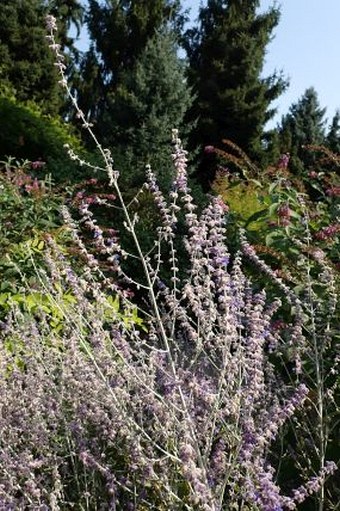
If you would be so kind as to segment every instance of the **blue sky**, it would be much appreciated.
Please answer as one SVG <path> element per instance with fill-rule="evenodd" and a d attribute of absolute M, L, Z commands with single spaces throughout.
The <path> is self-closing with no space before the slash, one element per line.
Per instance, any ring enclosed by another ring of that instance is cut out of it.
<path fill-rule="evenodd" d="M 281 70 L 290 82 L 289 88 L 278 100 L 275 104 L 278 109 L 278 114 L 271 124 L 275 124 L 281 119 L 281 115 L 287 112 L 291 104 L 296 102 L 308 87 L 313 86 L 318 93 L 321 107 L 327 107 L 326 116 L 330 121 L 336 110 L 340 108 L 340 0 L 282 0 L 275 3 L 280 6 L 281 14 L 280 23 L 273 32 L 274 38 L 267 48 L 266 62 L 264 68 L 264 77 L 276 70 Z M 183 6 L 191 8 L 191 17 L 195 20 L 201 0 L 183 0 Z M 276 2 L 272 0 L 261 0 L 261 9 L 265 10 Z"/>

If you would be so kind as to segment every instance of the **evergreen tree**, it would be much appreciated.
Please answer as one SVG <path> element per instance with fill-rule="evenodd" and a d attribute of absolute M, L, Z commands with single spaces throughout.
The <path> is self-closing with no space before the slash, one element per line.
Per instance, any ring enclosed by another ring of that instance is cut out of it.
<path fill-rule="evenodd" d="M 320 107 L 317 92 L 313 87 L 309 87 L 298 101 L 290 107 L 289 113 L 283 116 L 279 130 L 280 146 L 281 152 L 290 153 L 290 167 L 293 172 L 300 174 L 314 164 L 315 160 L 315 154 L 307 149 L 306 146 L 311 145 L 317 146 L 325 143 L 325 122 L 324 117 L 326 109 Z"/>
<path fill-rule="evenodd" d="M 260 2 L 256 0 L 208 0 L 206 7 L 201 7 L 199 15 L 199 26 L 187 31 L 186 46 L 190 65 L 189 80 L 196 94 L 196 99 L 190 114 L 191 119 L 198 118 L 198 125 L 191 140 L 192 146 L 221 146 L 222 139 L 228 139 L 237 144 L 252 158 L 259 160 L 263 155 L 266 136 L 264 132 L 265 123 L 274 115 L 275 110 L 270 108 L 271 102 L 279 96 L 286 87 L 286 83 L 277 73 L 264 79 L 261 75 L 266 48 L 271 39 L 272 32 L 279 20 L 279 10 L 275 6 L 260 15 L 257 11 Z M 207 187 L 214 176 L 214 171 L 206 172 L 206 161 L 203 161 L 200 181 Z"/>
<path fill-rule="evenodd" d="M 101 60 L 103 73 L 106 77 L 115 74 L 111 78 L 117 80 L 119 71 L 123 68 L 131 67 L 144 48 L 148 40 L 165 22 L 169 21 L 176 25 L 179 21 L 179 0 L 155 0 L 151 2 L 147 0 L 109 0 L 103 4 L 97 0 L 89 0 L 89 6 L 86 18 L 89 32 Z"/>
<path fill-rule="evenodd" d="M 78 19 L 78 15 L 74 17 L 75 9 L 80 9 L 79 0 L 54 0 L 50 3 L 43 0 L 1 0 L 0 5 L 0 83 L 14 89 L 18 101 L 34 100 L 46 113 L 57 114 L 64 101 L 58 85 L 58 75 L 54 65 L 54 58 L 48 47 L 48 43 L 46 39 L 45 17 L 48 12 L 53 12 L 57 16 L 61 14 L 60 32 L 59 36 L 64 48 L 72 49 L 73 41 L 67 35 L 69 20 Z"/>
<path fill-rule="evenodd" d="M 90 0 L 86 18 L 92 44 L 81 65 L 81 81 L 78 85 L 78 97 L 80 106 L 86 113 L 92 122 L 97 122 L 97 129 L 105 143 L 113 143 L 112 134 L 115 121 L 110 110 L 112 99 L 127 72 L 131 71 L 145 48 L 148 41 L 156 32 L 168 23 L 174 31 L 179 31 L 184 18 L 180 13 L 180 0 L 116 0 L 109 0 L 105 4 L 97 0 Z M 88 87 L 87 82 L 89 77 L 92 83 L 91 106 L 89 102 Z"/>
<path fill-rule="evenodd" d="M 58 22 L 58 39 L 63 48 L 74 52 L 74 40 L 69 33 L 71 26 L 75 26 L 77 37 L 79 36 L 84 19 L 84 8 L 82 0 L 48 0 L 48 6 L 49 12 L 57 18 Z"/>
<path fill-rule="evenodd" d="M 186 82 L 184 65 L 178 58 L 176 41 L 173 34 L 166 30 L 161 30 L 155 34 L 153 38 L 148 41 L 145 48 L 134 65 L 133 69 L 122 74 L 121 82 L 116 91 L 108 98 L 110 115 L 115 119 L 115 145 L 113 149 L 114 155 L 119 159 L 119 151 L 123 156 L 122 161 L 119 166 L 131 175 L 127 176 L 122 173 L 123 181 L 125 177 L 134 186 L 140 186 L 145 179 L 145 165 L 149 163 L 163 185 L 168 185 L 171 177 L 171 132 L 173 128 L 179 128 L 182 137 L 188 132 L 188 126 L 184 126 L 184 117 L 192 102 L 191 94 Z"/>
<path fill-rule="evenodd" d="M 333 118 L 327 134 L 326 140 L 326 144 L 329 149 L 333 152 L 339 154 L 340 152 L 340 111 L 338 110 L 337 110 Z"/>
<path fill-rule="evenodd" d="M 44 18 L 47 12 L 42 0 L 1 0 L 0 5 L 0 81 L 13 87 L 17 97 L 20 101 L 35 100 L 40 106 L 44 105 L 45 109 L 50 113 L 56 113 L 60 107 L 61 101 L 57 79 L 57 74 L 53 61 L 53 57 L 48 47 Z"/>

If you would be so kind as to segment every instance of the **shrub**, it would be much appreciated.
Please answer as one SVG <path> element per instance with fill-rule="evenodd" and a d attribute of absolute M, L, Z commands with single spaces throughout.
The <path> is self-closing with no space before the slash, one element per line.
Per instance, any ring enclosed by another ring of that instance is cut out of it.
<path fill-rule="evenodd" d="M 50 173 L 57 182 L 76 180 L 84 176 L 84 171 L 69 158 L 64 148 L 64 144 L 69 144 L 82 154 L 91 157 L 83 148 L 79 137 L 71 130 L 70 125 L 65 123 L 58 117 L 54 117 L 43 114 L 39 107 L 32 102 L 20 103 L 9 90 L 0 90 L 0 160 L 10 157 L 20 160 L 25 159 L 32 161 L 45 161 L 44 173 L 39 173 L 40 177 L 44 176 L 46 172 Z"/>
<path fill-rule="evenodd" d="M 44 243 L 44 239 L 47 234 L 53 235 L 61 241 L 65 234 L 59 212 L 61 206 L 64 201 L 63 193 L 52 186 L 52 181 L 47 175 L 45 179 L 38 179 L 35 175 L 35 166 L 44 166 L 43 162 L 16 161 L 10 158 L 7 162 L 0 162 L 0 223 L 1 227 L 0 252 L 0 267 L 3 278 L 0 288 L 2 292 L 17 292 L 20 287 L 21 278 L 16 266 L 22 271 L 30 275 L 32 286 L 35 280 L 35 272 L 32 266 L 27 249 L 27 242 L 38 256 Z"/>

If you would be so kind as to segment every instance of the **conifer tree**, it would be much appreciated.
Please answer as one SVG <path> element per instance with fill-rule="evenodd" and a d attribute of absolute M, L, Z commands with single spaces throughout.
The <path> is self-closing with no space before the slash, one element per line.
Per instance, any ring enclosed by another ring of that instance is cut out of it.
<path fill-rule="evenodd" d="M 79 36 L 84 20 L 84 6 L 82 0 L 48 0 L 48 11 L 58 19 L 58 40 L 62 47 L 71 51 L 74 52 L 74 41 L 70 34 L 70 29 L 73 25 L 76 29 L 76 35 Z"/>
<path fill-rule="evenodd" d="M 145 48 L 149 39 L 153 37 L 156 31 L 168 24 L 175 31 L 179 31 L 184 18 L 180 13 L 180 4 L 179 0 L 118 0 L 110 0 L 104 3 L 97 0 L 89 0 L 89 4 L 86 19 L 92 44 L 81 65 L 81 82 L 78 86 L 78 94 L 79 104 L 86 113 L 91 121 L 97 123 L 97 131 L 106 143 L 112 141 L 115 120 L 110 112 L 112 97 L 116 92 L 122 80 L 126 80 L 126 73 L 132 70 L 136 62 Z M 92 82 L 91 107 L 88 98 L 88 87 L 87 83 L 89 76 Z"/>
<path fill-rule="evenodd" d="M 190 113 L 191 119 L 198 118 L 198 125 L 191 140 L 191 146 L 205 146 L 210 145 L 221 147 L 222 139 L 228 139 L 237 144 L 252 158 L 259 160 L 263 157 L 266 136 L 264 132 L 265 124 L 274 115 L 275 110 L 270 108 L 271 102 L 281 94 L 287 84 L 282 77 L 275 74 L 266 78 L 261 77 L 264 61 L 266 48 L 271 39 L 272 32 L 279 20 L 279 9 L 273 6 L 265 13 L 258 14 L 259 0 L 208 0 L 207 5 L 201 8 L 199 14 L 199 25 L 187 32 L 186 43 L 190 67 L 189 72 L 189 80 L 196 94 L 196 99 Z M 199 178 L 206 187 L 213 178 L 213 173 L 207 174 L 204 161 Z"/>
<path fill-rule="evenodd" d="M 313 87 L 309 87 L 296 103 L 291 106 L 289 112 L 282 119 L 279 129 L 280 147 L 282 152 L 286 153 L 290 152 L 290 167 L 293 172 L 299 174 L 311 167 L 315 161 L 315 154 L 307 149 L 306 146 L 311 145 L 317 146 L 325 143 L 325 115 L 326 109 L 320 107 L 317 92 Z"/>
<path fill-rule="evenodd" d="M 332 152 L 340 154 L 340 112 L 338 109 L 333 117 L 326 139 L 326 145 Z"/>
<path fill-rule="evenodd" d="M 120 167 L 124 166 L 125 172 L 129 172 L 128 181 L 134 186 L 139 186 L 145 181 L 145 165 L 150 164 L 157 176 L 161 185 L 169 184 L 171 176 L 171 134 L 173 128 L 178 128 L 184 138 L 188 131 L 189 127 L 184 125 L 184 117 L 192 102 L 191 92 L 186 82 L 184 64 L 178 59 L 176 38 L 169 30 L 164 29 L 157 32 L 147 43 L 145 48 L 139 57 L 131 71 L 127 71 L 122 74 L 120 83 L 116 91 L 108 97 L 109 111 L 115 122 L 115 145 L 113 149 L 113 154 L 119 157 L 119 152 L 123 155 Z M 126 181 L 124 172 L 122 178 Z"/>
<path fill-rule="evenodd" d="M 0 84 L 11 87 L 19 101 L 34 100 L 45 112 L 53 114 L 58 113 L 63 103 L 63 99 L 58 84 L 58 75 L 54 65 L 54 58 L 48 47 L 48 43 L 46 39 L 45 17 L 48 12 L 54 13 L 60 21 L 59 26 L 59 34 L 63 49 L 72 50 L 74 41 L 67 35 L 71 21 L 80 21 L 81 6 L 79 0 L 52 0 L 48 2 L 41 0 L 1 0 L 0 5 Z"/>
<path fill-rule="evenodd" d="M 15 90 L 16 96 L 20 101 L 35 100 L 40 106 L 44 105 L 49 113 L 56 113 L 60 105 L 60 96 L 57 81 L 57 74 L 53 62 L 53 57 L 49 50 L 46 37 L 44 17 L 47 12 L 42 0 L 1 0 L 0 5 L 0 81 Z M 48 97 L 48 106 L 46 102 Z"/>

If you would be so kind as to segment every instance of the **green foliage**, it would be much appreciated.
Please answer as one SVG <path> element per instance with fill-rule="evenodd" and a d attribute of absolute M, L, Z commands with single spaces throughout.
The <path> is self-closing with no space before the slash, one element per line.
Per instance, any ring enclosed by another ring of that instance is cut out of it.
<path fill-rule="evenodd" d="M 6 84 L 12 87 L 18 100 L 22 102 L 33 101 L 46 113 L 54 115 L 59 113 L 64 104 L 65 98 L 58 84 L 58 75 L 54 62 L 54 57 L 48 47 L 45 28 L 45 17 L 48 12 L 57 14 L 59 28 L 59 39 L 63 50 L 67 50 L 75 56 L 74 40 L 68 36 L 68 30 L 71 22 L 77 23 L 79 28 L 82 15 L 82 8 L 78 0 L 1 0 L 0 8 L 0 85 Z"/>
<path fill-rule="evenodd" d="M 185 115 L 192 102 L 191 92 L 186 83 L 184 66 L 177 56 L 177 45 L 173 35 L 166 31 L 159 31 L 147 43 L 133 69 L 122 74 L 121 82 L 115 93 L 109 95 L 109 109 L 107 113 L 107 123 L 114 118 L 115 128 L 113 154 L 122 171 L 122 182 L 139 187 L 145 181 L 145 165 L 150 163 L 155 172 L 161 185 L 169 185 L 172 177 L 171 160 L 171 132 L 174 127 L 178 128 L 184 137 L 190 128 L 184 122 Z"/>
<path fill-rule="evenodd" d="M 29 170 L 33 173 L 30 162 L 19 162 L 11 161 L 1 165 L 0 180 L 1 191 L 0 198 L 0 221 L 2 228 L 2 236 L 0 242 L 3 247 L 10 244 L 22 241 L 31 237 L 34 230 L 48 232 L 53 229 L 60 227 L 59 210 L 61 204 L 63 200 L 61 194 L 53 193 L 50 180 L 39 180 L 28 173 Z"/>
<path fill-rule="evenodd" d="M 324 116 L 327 109 L 320 107 L 317 94 L 313 86 L 305 91 L 304 95 L 300 98 L 298 102 L 292 105 L 288 114 L 283 117 L 279 129 L 279 136 L 281 152 L 290 153 L 290 167 L 293 172 L 299 175 L 310 168 L 315 164 L 315 157 L 303 146 L 312 145 L 322 145 L 325 141 L 325 121 Z"/>
<path fill-rule="evenodd" d="M 57 84 L 57 72 L 53 63 L 53 57 L 48 48 L 44 26 L 44 17 L 47 13 L 46 8 L 41 0 L 3 0 L 0 4 L 0 81 L 11 84 L 15 90 L 17 96 L 20 101 L 34 100 L 39 104 L 44 107 L 46 111 L 53 114 L 57 113 L 61 104 L 61 97 L 59 88 Z"/>
<path fill-rule="evenodd" d="M 118 1 L 112 0 L 104 4 L 96 0 L 90 0 L 86 17 L 87 25 L 92 43 L 89 52 L 85 55 L 80 67 L 80 76 L 76 87 L 78 100 L 80 106 L 92 122 L 96 122 L 97 131 L 103 142 L 103 136 L 114 145 L 114 132 L 115 120 L 109 111 L 113 96 L 122 82 L 126 80 L 126 74 L 132 71 L 144 50 L 149 40 L 153 38 L 156 32 L 169 24 L 178 32 L 182 19 L 179 14 L 180 6 L 178 0 L 158 0 L 151 2 L 147 0 Z"/>
<path fill-rule="evenodd" d="M 229 151 L 214 150 L 222 162 L 233 163 L 235 168 L 239 168 L 239 174 L 229 172 L 227 168 L 220 165 L 220 171 L 213 185 L 213 191 L 219 194 L 229 208 L 229 230 L 232 235 L 233 243 L 237 247 L 237 233 L 239 228 L 246 229 L 248 239 L 256 246 L 257 250 L 271 266 L 281 272 L 290 283 L 294 282 L 297 287 L 303 286 L 304 273 L 299 261 L 303 254 L 307 254 L 316 279 L 318 262 L 313 262 L 312 254 L 320 254 L 335 271 L 339 270 L 340 236 L 339 209 L 340 201 L 340 181 L 336 171 L 340 163 L 337 156 L 325 149 L 313 152 L 316 166 L 328 166 L 328 172 L 304 172 L 303 179 L 291 173 L 290 168 L 270 167 L 261 172 L 234 144 L 227 143 Z M 317 196 L 317 201 L 311 198 L 311 189 Z M 237 150 L 238 156 L 231 153 L 230 148 Z"/>
<path fill-rule="evenodd" d="M 281 177 L 275 181 L 267 188 L 268 192 L 263 198 L 264 207 L 259 217 L 250 220 L 260 225 L 261 231 L 258 243 L 268 247 L 268 253 L 274 254 L 281 269 L 289 275 L 294 275 L 293 280 L 299 285 L 303 285 L 299 264 L 299 260 L 302 253 L 309 254 L 311 267 L 317 268 L 318 262 L 313 263 L 313 255 L 325 258 L 335 271 L 339 263 L 340 237 L 339 238 L 340 226 L 337 222 L 336 208 L 334 202 L 338 202 L 338 199 L 326 198 L 322 201 L 312 202 L 306 193 L 299 190 L 290 181 Z M 317 273 L 313 276 L 317 277 Z"/>
<path fill-rule="evenodd" d="M 338 110 L 337 110 L 333 118 L 327 134 L 326 140 L 326 144 L 329 149 L 334 153 L 340 153 L 340 111 Z"/>
<path fill-rule="evenodd" d="M 227 205 L 231 214 L 240 226 L 246 227 L 247 226 L 252 229 L 259 229 L 259 225 L 253 221 L 256 218 L 260 218 L 264 208 L 261 193 L 258 186 L 253 182 L 235 178 L 231 180 L 229 176 L 218 175 L 213 185 L 213 191 L 220 195 L 223 200 Z"/>
<path fill-rule="evenodd" d="M 31 316 L 42 314 L 48 319 L 48 324 L 54 332 L 62 332 L 64 324 L 74 313 L 75 308 L 78 303 L 76 298 L 70 290 L 60 290 L 57 301 L 52 294 L 48 294 L 44 291 L 37 290 L 30 293 L 25 292 L 17 293 L 6 292 L 0 294 L 0 316 L 16 307 L 24 314 Z M 104 304 L 100 312 L 103 322 L 107 325 L 120 321 L 127 330 L 137 325 L 142 329 L 146 330 L 143 320 L 138 315 L 138 311 L 136 307 L 124 308 L 120 306 L 119 298 L 108 295 Z M 86 326 L 84 324 L 84 334 L 86 330 Z"/>
<path fill-rule="evenodd" d="M 264 148 L 263 144 L 265 137 L 264 129 L 266 122 L 274 115 L 275 110 L 269 108 L 272 101 L 276 99 L 286 87 L 286 82 L 280 77 L 276 75 L 265 78 L 261 77 L 266 48 L 271 38 L 271 34 L 279 20 L 279 11 L 275 6 L 262 14 L 258 14 L 259 1 L 223 0 L 209 0 L 206 7 L 201 7 L 199 17 L 199 26 L 188 31 L 186 44 L 189 58 L 189 81 L 197 95 L 190 115 L 191 119 L 199 118 L 198 125 L 191 139 L 192 146 L 201 145 L 211 145 L 219 147 L 223 139 L 228 139 L 237 144 L 253 158 L 258 159 L 263 158 Z M 209 171 L 203 161 L 200 173 L 200 181 L 208 188 L 208 182 L 213 180 L 214 173 L 207 175 Z"/>
<path fill-rule="evenodd" d="M 82 155 L 86 154 L 79 139 L 71 127 L 56 116 L 52 117 L 43 113 L 37 105 L 31 102 L 20 103 L 6 87 L 0 94 L 0 161 L 10 157 L 17 159 L 27 159 L 33 162 L 39 160 L 46 163 L 43 174 L 50 173 L 57 182 L 79 178 L 84 173 L 75 162 L 71 161 L 63 145 L 68 144 L 73 147 L 75 151 Z"/>
<path fill-rule="evenodd" d="M 60 205 L 64 202 L 61 194 L 52 193 L 51 184 L 48 180 L 39 180 L 27 173 L 31 166 L 30 162 L 16 162 L 12 161 L 3 165 L 0 172 L 0 224 L 1 228 L 0 253 L 1 291 L 15 293 L 20 286 L 21 277 L 20 271 L 24 272 L 30 280 L 32 286 L 36 280 L 35 272 L 27 246 L 27 242 L 32 243 L 32 249 L 36 251 L 37 259 L 41 261 L 40 250 L 45 236 L 52 233 L 61 239 L 64 235 L 59 216 Z"/>
<path fill-rule="evenodd" d="M 66 309 L 76 303 L 76 300 L 73 295 L 68 292 L 63 293 L 61 300 L 59 299 L 57 304 L 53 298 L 53 297 L 37 291 L 32 293 L 19 293 L 13 294 L 8 292 L 0 294 L 0 311 L 8 312 L 10 310 L 15 306 L 21 310 L 24 314 L 33 315 L 43 312 L 49 319 L 49 324 L 52 329 L 58 332 L 61 331 Z"/>
<path fill-rule="evenodd" d="M 0 175 L 0 222 L 2 236 L 0 240 L 0 273 L 1 277 L 0 294 L 0 319 L 4 317 L 13 307 L 17 307 L 23 314 L 32 315 L 43 313 L 48 318 L 48 323 L 53 330 L 58 332 L 62 330 L 66 317 L 72 316 L 72 308 L 78 303 L 71 288 L 62 288 L 57 283 L 55 291 L 58 295 L 58 299 L 52 294 L 46 292 L 38 274 L 39 269 L 46 268 L 46 250 L 51 236 L 62 254 L 67 258 L 72 244 L 68 228 L 63 225 L 59 214 L 61 206 L 65 200 L 65 193 L 56 193 L 49 181 L 33 178 L 28 172 L 31 166 L 30 162 L 12 162 L 5 163 Z M 118 297 L 107 294 L 100 313 L 106 325 L 120 320 L 127 330 L 134 325 L 145 328 L 136 307 L 122 307 Z M 75 266 L 80 263 L 75 259 Z"/>

